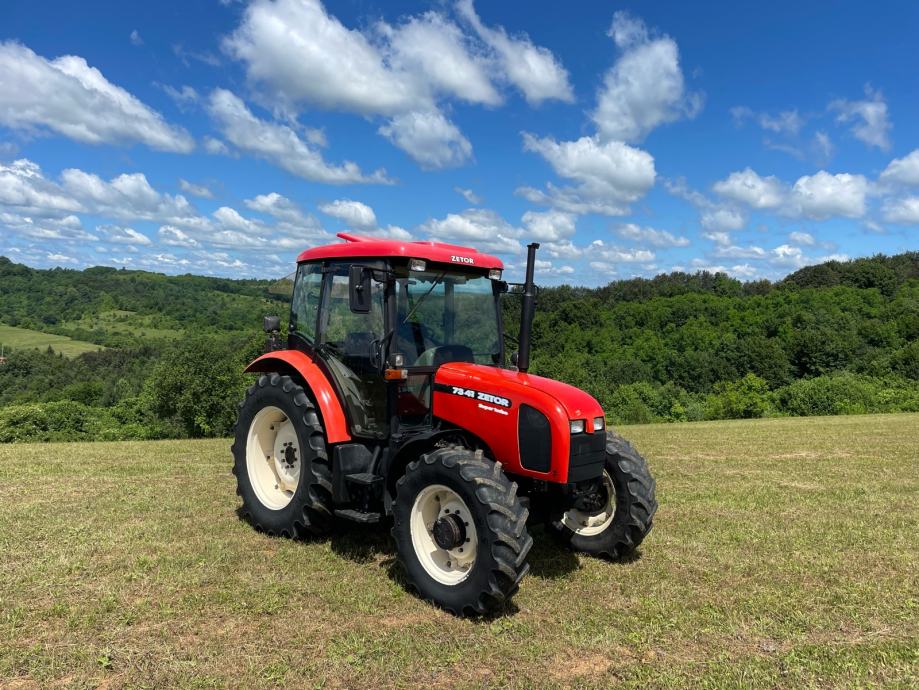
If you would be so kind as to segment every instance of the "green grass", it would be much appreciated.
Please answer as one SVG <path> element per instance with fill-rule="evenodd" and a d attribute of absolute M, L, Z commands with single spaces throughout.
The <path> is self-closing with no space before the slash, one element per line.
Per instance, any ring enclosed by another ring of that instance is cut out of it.
<path fill-rule="evenodd" d="M 265 537 L 238 519 L 227 440 L 1 446 L 0 454 L 0 686 L 213 687 L 443 687 L 736 688 L 917 687 L 919 670 L 919 414 L 641 426 L 622 428 L 649 460 L 657 479 L 660 507 L 653 531 L 631 563 L 608 563 L 557 549 L 539 527 L 533 529 L 532 570 L 505 616 L 483 621 L 457 620 L 405 593 L 385 530 L 344 529 L 330 538 L 309 543 Z"/>
<path fill-rule="evenodd" d="M 54 350 L 68 357 L 74 357 L 87 352 L 103 349 L 100 345 L 72 339 L 65 336 L 57 335 L 0 324 L 0 341 L 8 351 L 12 349 L 45 349 L 50 345 Z"/>

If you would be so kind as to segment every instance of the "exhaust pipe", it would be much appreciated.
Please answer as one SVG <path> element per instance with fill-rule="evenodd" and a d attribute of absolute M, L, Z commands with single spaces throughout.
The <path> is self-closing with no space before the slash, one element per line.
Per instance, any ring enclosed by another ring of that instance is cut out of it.
<path fill-rule="evenodd" d="M 529 367 L 530 346 L 532 322 L 535 310 L 536 294 L 536 288 L 533 281 L 535 264 L 535 258 L 536 250 L 540 247 L 539 243 L 530 243 L 528 247 L 526 270 L 524 288 L 522 299 L 521 316 L 517 362 L 517 369 L 521 372 L 526 372 Z"/>

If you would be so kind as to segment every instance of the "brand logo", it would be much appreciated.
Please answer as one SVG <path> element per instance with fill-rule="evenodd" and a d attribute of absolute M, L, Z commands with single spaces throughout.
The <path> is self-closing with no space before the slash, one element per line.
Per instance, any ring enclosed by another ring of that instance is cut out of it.
<path fill-rule="evenodd" d="M 494 405 L 498 405 L 507 408 L 511 408 L 511 401 L 506 398 L 488 393 L 466 388 L 456 386 L 452 386 L 451 394 L 469 398 Z M 488 409 L 480 404 L 480 408 Z"/>
<path fill-rule="evenodd" d="M 470 257 L 466 257 L 457 255 L 452 255 L 451 260 L 452 262 L 468 264 L 473 265 L 474 263 L 474 259 Z"/>

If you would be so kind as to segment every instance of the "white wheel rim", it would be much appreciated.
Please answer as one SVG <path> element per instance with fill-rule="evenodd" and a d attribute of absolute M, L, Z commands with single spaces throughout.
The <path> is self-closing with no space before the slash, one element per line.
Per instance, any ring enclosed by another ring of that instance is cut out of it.
<path fill-rule="evenodd" d="M 594 536 L 603 532 L 612 524 L 615 511 L 615 491 L 611 476 L 604 469 L 603 482 L 607 495 L 607 502 L 599 512 L 591 513 L 572 509 L 564 513 L 562 520 L 563 524 L 577 534 L 584 536 Z"/>
<path fill-rule="evenodd" d="M 279 408 L 272 406 L 266 406 L 257 413 L 250 424 L 246 450 L 246 462 L 249 481 L 258 500 L 266 507 L 273 510 L 280 510 L 288 505 L 298 487 L 302 461 L 296 430 L 286 414 Z"/>
<path fill-rule="evenodd" d="M 411 509 L 410 528 L 413 547 L 418 560 L 427 573 L 439 583 L 447 585 L 457 585 L 466 579 L 472 571 L 476 559 L 478 545 L 475 525 L 467 505 L 455 491 L 443 485 L 430 485 L 422 490 L 417 496 Z M 452 549 L 443 549 L 436 542 L 433 535 L 433 527 L 436 521 L 448 515 L 456 515 L 464 524 L 465 538 L 462 544 Z"/>

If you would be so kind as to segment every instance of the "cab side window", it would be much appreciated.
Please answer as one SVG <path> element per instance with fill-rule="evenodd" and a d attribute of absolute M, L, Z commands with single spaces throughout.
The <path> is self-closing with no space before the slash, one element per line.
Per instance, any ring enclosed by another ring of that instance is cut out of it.
<path fill-rule="evenodd" d="M 321 269 L 321 264 L 304 264 L 299 267 L 292 300 L 291 326 L 290 330 L 304 338 L 310 343 L 315 343 L 317 318 L 322 286 L 323 275 Z"/>

